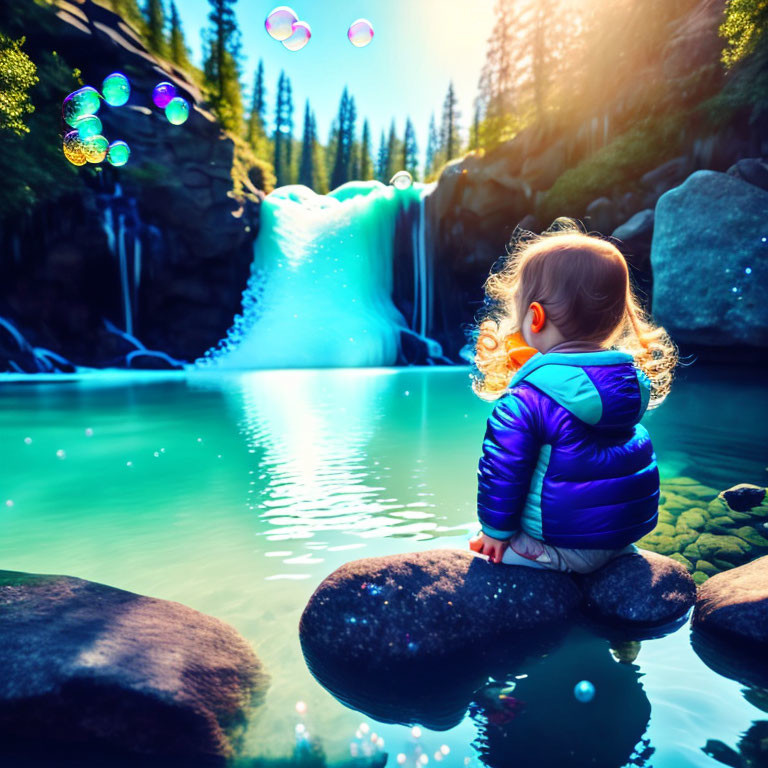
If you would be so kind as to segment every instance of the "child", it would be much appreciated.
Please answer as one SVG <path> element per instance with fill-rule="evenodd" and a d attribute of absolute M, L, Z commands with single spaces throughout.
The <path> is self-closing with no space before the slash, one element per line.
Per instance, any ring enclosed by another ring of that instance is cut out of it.
<path fill-rule="evenodd" d="M 473 389 L 482 399 L 499 400 L 488 421 L 478 472 L 478 513 L 483 532 L 469 545 L 492 561 L 587 574 L 620 554 L 635 550 L 633 543 L 656 527 L 660 481 L 648 431 L 638 423 L 647 408 L 657 406 L 668 394 L 677 351 L 664 330 L 646 321 L 632 292 L 626 262 L 617 248 L 607 241 L 580 233 L 574 226 L 523 244 L 501 271 L 491 274 L 485 286 L 491 309 L 479 328 Z M 515 371 L 527 349 L 518 349 L 525 341 L 531 358 Z"/>

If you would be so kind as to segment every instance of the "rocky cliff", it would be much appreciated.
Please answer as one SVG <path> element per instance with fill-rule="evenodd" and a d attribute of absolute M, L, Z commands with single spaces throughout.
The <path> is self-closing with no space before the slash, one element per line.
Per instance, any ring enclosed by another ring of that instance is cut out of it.
<path fill-rule="evenodd" d="M 90 0 L 57 1 L 49 22 L 24 28 L 25 48 L 35 60 L 34 51 L 56 51 L 69 67 L 80 69 L 82 82 L 100 88 L 103 77 L 118 70 L 131 80 L 132 97 L 124 108 L 101 107 L 100 114 L 107 138 L 127 140 L 133 154 L 124 168 L 88 166 L 77 170 L 82 182 L 77 191 L 54 203 L 40 204 L 28 215 L 4 221 L 0 228 L 0 314 L 10 319 L 34 346 L 49 348 L 79 364 L 102 365 L 119 364 L 134 345 L 106 329 L 105 319 L 121 330 L 127 330 L 150 348 L 161 349 L 178 359 L 191 360 L 222 339 L 240 305 L 241 293 L 248 278 L 262 192 L 246 177 L 240 179 L 238 195 L 233 192 L 232 172 L 236 159 L 237 146 L 205 108 L 201 90 L 181 71 L 151 55 L 133 29 L 112 12 Z M 182 126 L 171 125 L 151 103 L 152 88 L 161 80 L 170 80 L 192 106 L 189 120 Z"/>

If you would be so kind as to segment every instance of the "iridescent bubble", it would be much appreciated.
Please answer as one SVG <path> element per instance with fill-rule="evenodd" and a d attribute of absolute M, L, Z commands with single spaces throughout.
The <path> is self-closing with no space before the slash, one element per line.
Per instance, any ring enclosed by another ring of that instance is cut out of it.
<path fill-rule="evenodd" d="M 374 36 L 374 30 L 371 22 L 366 19 L 362 18 L 353 22 L 348 29 L 348 38 L 352 45 L 359 48 L 367 46 L 372 40 Z"/>
<path fill-rule="evenodd" d="M 62 114 L 64 119 L 70 126 L 75 127 L 75 121 L 80 118 L 86 115 L 95 115 L 98 111 L 100 107 L 100 100 L 98 92 L 93 88 L 89 86 L 85 86 L 69 94 L 64 100 L 62 107 Z"/>
<path fill-rule="evenodd" d="M 102 129 L 102 124 L 100 119 L 94 115 L 84 115 L 76 120 L 74 125 L 80 137 L 84 139 L 101 133 Z"/>
<path fill-rule="evenodd" d="M 152 98 L 153 102 L 158 108 L 165 109 L 172 99 L 177 98 L 177 92 L 175 87 L 172 83 L 164 81 L 157 84 L 153 89 Z"/>
<path fill-rule="evenodd" d="M 109 145 L 107 156 L 107 160 L 112 166 L 119 167 L 126 164 L 130 156 L 130 149 L 127 143 L 122 140 L 116 140 Z"/>
<path fill-rule="evenodd" d="M 102 135 L 94 135 L 83 140 L 83 150 L 87 161 L 94 164 L 102 162 L 106 157 L 109 147 L 109 141 Z"/>
<path fill-rule="evenodd" d="M 413 183 L 413 179 L 411 175 L 408 171 L 398 171 L 392 178 L 389 183 L 397 189 L 400 190 L 405 190 L 411 187 Z"/>
<path fill-rule="evenodd" d="M 104 80 L 102 86 L 102 93 L 105 101 L 111 106 L 118 107 L 126 104 L 130 96 L 130 84 L 127 77 L 123 73 L 116 72 L 107 76 Z"/>
<path fill-rule="evenodd" d="M 63 151 L 67 160 L 74 165 L 79 166 L 85 165 L 87 161 L 84 145 L 84 141 L 80 136 L 78 130 L 74 130 L 66 134 L 63 140 Z"/>
<path fill-rule="evenodd" d="M 292 27 L 292 34 L 286 39 L 282 43 L 287 49 L 294 52 L 299 50 L 306 46 L 312 36 L 311 29 L 308 23 L 301 21 L 296 21 Z"/>
<path fill-rule="evenodd" d="M 287 40 L 293 33 L 293 25 L 299 20 L 297 15 L 289 6 L 278 6 L 268 15 L 265 21 L 265 29 L 272 38 L 279 41 Z"/>
<path fill-rule="evenodd" d="M 586 680 L 581 680 L 574 688 L 574 696 L 579 702 L 586 703 L 590 702 L 594 698 L 595 692 L 595 688 L 593 684 Z"/>
<path fill-rule="evenodd" d="M 187 121 L 189 114 L 189 105 L 187 101 L 180 97 L 172 98 L 165 108 L 165 113 L 169 122 L 175 125 L 181 125 Z"/>

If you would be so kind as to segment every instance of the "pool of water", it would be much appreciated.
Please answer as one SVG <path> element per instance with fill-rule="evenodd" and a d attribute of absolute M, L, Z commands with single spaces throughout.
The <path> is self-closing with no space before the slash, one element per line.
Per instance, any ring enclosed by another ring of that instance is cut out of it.
<path fill-rule="evenodd" d="M 494 688 L 468 698 L 446 731 L 380 722 L 342 705 L 312 678 L 301 654 L 296 626 L 305 603 L 321 579 L 348 559 L 438 547 L 463 547 L 475 529 L 475 472 L 488 406 L 471 395 L 467 369 L 354 369 L 130 378 L 100 374 L 74 382 L 4 383 L 0 435 L 0 566 L 5 569 L 73 575 L 184 603 L 231 623 L 252 643 L 272 678 L 265 705 L 255 713 L 247 736 L 246 755 L 279 759 L 295 754 L 298 724 L 318 740 L 329 763 L 380 750 L 389 752 L 389 765 L 422 766 L 436 762 L 449 768 L 471 765 L 624 765 L 683 766 L 718 765 L 701 750 L 710 738 L 734 746 L 752 724 L 768 718 L 756 705 L 768 698 L 710 670 L 692 650 L 687 625 L 664 638 L 644 641 L 633 664 L 617 664 L 606 641 L 576 630 L 550 653 L 509 670 L 522 709 L 511 725 L 500 726 L 491 704 Z M 759 376 L 693 367 L 682 371 L 668 403 L 646 417 L 664 476 L 688 475 L 719 489 L 741 481 L 765 484 L 765 428 L 768 406 Z M 598 692 L 591 704 L 579 704 L 572 696 L 573 683 L 592 679 Z M 568 745 L 582 739 L 597 760 L 582 760 Z"/>

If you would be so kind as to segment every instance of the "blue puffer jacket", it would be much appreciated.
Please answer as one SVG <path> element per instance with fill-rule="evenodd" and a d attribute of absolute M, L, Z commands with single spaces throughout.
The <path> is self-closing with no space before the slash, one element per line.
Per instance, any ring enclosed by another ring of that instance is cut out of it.
<path fill-rule="evenodd" d="M 551 545 L 572 548 L 619 549 L 641 538 L 657 525 L 659 478 L 654 451 L 647 430 L 638 423 L 647 408 L 650 392 L 648 380 L 633 364 L 630 354 L 607 350 L 587 353 L 551 353 L 534 355 L 514 376 L 507 394 L 498 402 L 489 419 L 478 471 L 478 513 L 484 533 L 498 539 L 509 539 L 518 529 Z"/>

